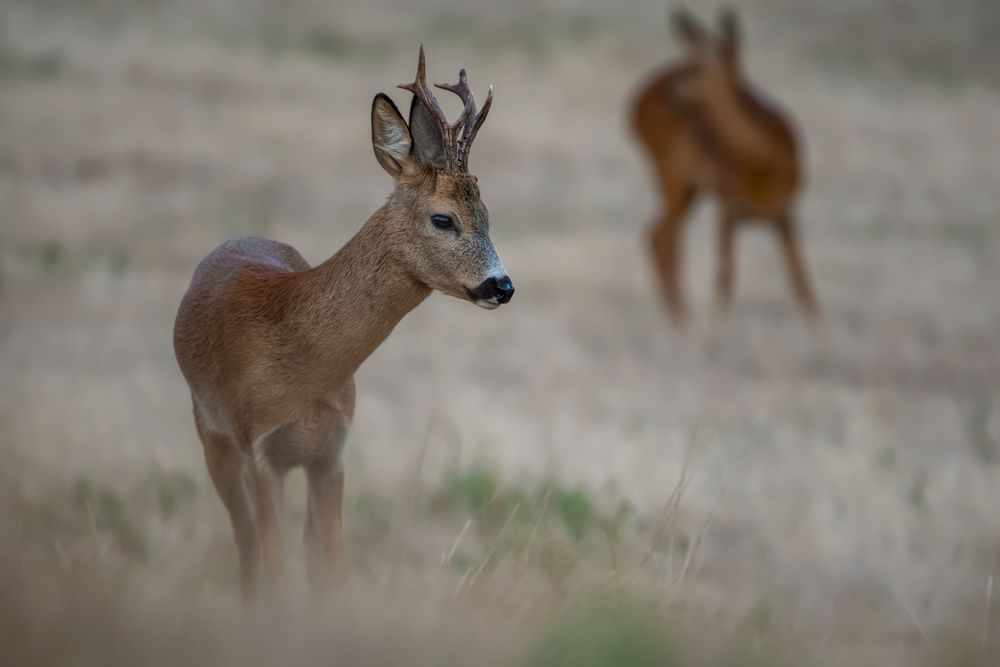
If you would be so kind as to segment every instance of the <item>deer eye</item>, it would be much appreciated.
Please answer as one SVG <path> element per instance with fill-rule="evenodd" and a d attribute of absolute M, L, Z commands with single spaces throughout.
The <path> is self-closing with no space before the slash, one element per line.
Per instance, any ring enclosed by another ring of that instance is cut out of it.
<path fill-rule="evenodd" d="M 431 223 L 437 228 L 443 230 L 452 230 L 456 228 L 453 218 L 451 216 L 444 214 L 435 214 L 431 216 Z"/>

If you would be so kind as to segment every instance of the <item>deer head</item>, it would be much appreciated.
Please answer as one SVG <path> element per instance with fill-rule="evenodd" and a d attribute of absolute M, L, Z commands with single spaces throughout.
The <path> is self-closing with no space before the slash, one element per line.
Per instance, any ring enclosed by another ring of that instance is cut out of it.
<path fill-rule="evenodd" d="M 469 150 L 492 104 L 492 86 L 481 111 L 477 107 L 463 68 L 456 84 L 434 84 L 439 88 L 456 93 L 465 106 L 455 123 L 450 123 L 427 84 L 424 51 L 421 45 L 415 81 L 397 86 L 413 93 L 408 122 L 404 120 L 392 100 L 382 92 L 375 97 L 372 108 L 372 142 L 377 161 L 395 181 L 395 188 L 387 204 L 387 236 L 396 259 L 415 280 L 431 288 L 491 309 L 509 301 L 515 290 L 490 240 L 488 211 L 481 200 L 477 178 L 468 172 Z"/>
<path fill-rule="evenodd" d="M 722 9 L 717 20 L 717 34 L 713 34 L 695 17 L 682 7 L 672 12 L 671 21 L 675 32 L 688 52 L 691 68 L 678 90 L 682 96 L 695 105 L 707 105 L 721 99 L 739 86 L 741 78 L 740 57 L 740 33 L 739 22 L 736 12 L 731 9 Z"/>

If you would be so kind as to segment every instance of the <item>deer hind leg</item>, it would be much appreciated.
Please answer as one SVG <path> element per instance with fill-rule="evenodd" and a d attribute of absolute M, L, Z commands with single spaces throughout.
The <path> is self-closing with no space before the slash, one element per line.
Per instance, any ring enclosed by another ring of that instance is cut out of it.
<path fill-rule="evenodd" d="M 815 320 L 819 315 L 819 310 L 801 254 L 795 220 L 790 215 L 784 214 L 776 220 L 779 237 L 790 281 L 797 299 L 809 318 Z"/>
<path fill-rule="evenodd" d="M 650 243 L 653 261 L 669 314 L 675 323 L 680 323 L 685 319 L 686 311 L 682 290 L 682 237 L 684 217 L 694 197 L 694 188 L 681 189 L 677 188 L 669 192 L 665 189 L 667 204 L 667 210 L 662 219 L 654 223 L 650 238 Z"/>
<path fill-rule="evenodd" d="M 734 245 L 737 220 L 734 214 L 729 209 L 723 209 L 719 222 L 718 237 L 718 270 L 716 288 L 716 298 L 717 306 L 720 311 L 728 311 L 732 301 L 735 273 Z"/>
<path fill-rule="evenodd" d="M 252 504 L 247 492 L 245 473 L 246 464 L 245 457 L 235 442 L 218 434 L 208 431 L 196 409 L 195 414 L 196 427 L 204 448 L 206 463 L 214 486 L 229 514 L 239 555 L 241 590 L 244 600 L 249 601 L 255 596 L 259 550 L 259 545 Z"/>

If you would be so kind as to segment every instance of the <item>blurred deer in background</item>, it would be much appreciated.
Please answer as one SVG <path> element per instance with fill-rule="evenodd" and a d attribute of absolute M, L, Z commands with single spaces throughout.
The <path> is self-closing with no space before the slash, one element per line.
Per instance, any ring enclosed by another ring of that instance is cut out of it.
<path fill-rule="evenodd" d="M 734 279 L 734 236 L 738 225 L 753 220 L 768 221 L 777 232 L 795 295 L 811 319 L 817 317 L 819 311 L 802 258 L 792 206 L 801 181 L 801 165 L 795 135 L 788 118 L 764 101 L 752 88 L 742 72 L 738 20 L 733 10 L 723 11 L 719 16 L 717 37 L 684 9 L 673 12 L 672 25 L 688 50 L 687 60 L 663 70 L 640 90 L 633 109 L 632 129 L 650 156 L 664 201 L 665 212 L 652 225 L 650 241 L 654 264 L 670 314 L 675 322 L 685 319 L 685 307 L 681 285 L 682 233 L 685 215 L 701 190 L 716 194 L 721 210 L 718 244 L 717 302 L 724 309 L 731 303 Z"/>
<path fill-rule="evenodd" d="M 307 472 L 308 492 L 305 540 L 311 581 L 324 583 L 340 570 L 342 537 L 341 508 L 344 478 L 340 455 L 353 415 L 355 396 L 354 373 L 408 312 L 437 290 L 491 309 L 508 302 L 515 291 L 490 240 L 488 214 L 480 196 L 477 179 L 468 172 L 469 151 L 492 103 L 492 86 L 482 109 L 478 111 L 463 69 L 456 84 L 437 86 L 459 95 L 465 107 L 455 123 L 450 124 L 426 82 L 424 53 L 421 47 L 415 82 L 398 86 L 413 93 L 408 123 L 385 93 L 374 97 L 371 114 L 373 147 L 378 162 L 395 180 L 394 192 L 343 248 L 313 269 L 292 246 L 253 237 L 226 242 L 210 253 L 197 268 L 177 314 L 173 339 L 177 360 L 191 390 L 196 425 L 212 480 L 229 514 L 239 554 L 244 598 L 254 596 L 258 561 L 262 559 L 267 582 L 272 589 L 281 586 L 285 572 L 279 522 L 283 477 L 291 467 L 303 466 Z"/>

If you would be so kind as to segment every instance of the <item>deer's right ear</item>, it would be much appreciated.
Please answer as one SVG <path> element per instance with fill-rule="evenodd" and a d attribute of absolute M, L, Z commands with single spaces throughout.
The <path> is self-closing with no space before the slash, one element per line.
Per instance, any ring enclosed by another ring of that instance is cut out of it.
<path fill-rule="evenodd" d="M 741 36 L 740 21 L 737 12 L 732 7 L 727 7 L 720 12 L 718 20 L 720 36 L 720 43 L 721 51 L 728 60 L 735 61 L 739 56 Z"/>
<path fill-rule="evenodd" d="M 679 36 L 686 46 L 693 48 L 698 48 L 704 46 L 707 42 L 707 32 L 700 22 L 689 12 L 683 6 L 672 10 L 670 17 L 670 21 L 675 33 Z"/>
<path fill-rule="evenodd" d="M 372 107 L 372 142 L 375 155 L 379 163 L 394 179 L 402 175 L 406 163 L 410 160 L 412 143 L 411 135 L 406 123 L 391 99 L 383 93 L 379 93 L 374 99 Z"/>
<path fill-rule="evenodd" d="M 412 99 L 409 117 L 409 126 L 411 130 L 415 154 L 423 164 L 441 169 L 445 169 L 445 142 L 440 125 L 429 109 L 423 104 L 416 94 Z"/>

